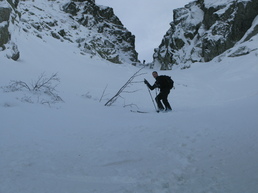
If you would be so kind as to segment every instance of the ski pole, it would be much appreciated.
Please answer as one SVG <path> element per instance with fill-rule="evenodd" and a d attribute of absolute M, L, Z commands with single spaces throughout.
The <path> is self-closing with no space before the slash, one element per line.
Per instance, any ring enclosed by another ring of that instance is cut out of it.
<path fill-rule="evenodd" d="M 149 88 L 147 87 L 149 93 L 151 97 L 154 107 L 157 113 L 158 112 L 159 114 L 159 111 L 158 111 L 154 101 L 151 93 Z"/>

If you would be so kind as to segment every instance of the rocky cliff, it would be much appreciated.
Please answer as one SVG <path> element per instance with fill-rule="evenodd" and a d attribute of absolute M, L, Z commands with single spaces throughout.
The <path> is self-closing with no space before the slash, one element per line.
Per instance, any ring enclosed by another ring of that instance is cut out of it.
<path fill-rule="evenodd" d="M 25 31 L 29 35 L 33 35 L 46 41 L 47 36 L 62 41 L 67 41 L 76 45 L 82 54 L 89 54 L 93 57 L 98 56 L 114 63 L 133 63 L 138 62 L 138 54 L 135 50 L 135 36 L 125 28 L 119 19 L 114 13 L 112 8 L 103 6 L 96 5 L 94 0 L 74 0 L 58 1 L 54 0 L 38 2 L 33 0 L 20 1 L 16 0 L 0 0 L 0 51 L 12 50 L 14 52 L 19 53 L 17 46 L 12 41 L 11 37 L 14 30 L 10 28 L 10 24 L 16 20 L 16 29 Z M 16 60 L 20 57 L 16 53 L 16 57 L 10 57 Z"/>
<path fill-rule="evenodd" d="M 15 25 L 17 26 L 17 20 L 18 22 L 20 16 L 18 12 L 17 13 L 18 0 L 10 0 L 4 1 L 6 0 L 0 0 L 0 51 L 6 51 L 6 56 L 11 59 L 16 60 L 19 58 L 20 54 L 18 50 L 17 46 L 13 40 L 12 35 L 10 31 L 14 31 Z"/>
<path fill-rule="evenodd" d="M 138 62 L 138 54 L 135 50 L 135 36 L 125 28 L 119 19 L 114 13 L 112 8 L 103 6 L 99 6 L 94 3 L 96 2 L 92 0 L 88 0 L 84 1 L 82 0 L 80 1 L 72 1 L 68 3 L 63 6 L 63 11 L 70 14 L 80 25 L 84 26 L 90 30 L 90 33 L 77 39 L 76 41 L 83 52 L 90 53 L 94 55 L 97 54 L 103 58 L 115 63 L 130 62 Z"/>
<path fill-rule="evenodd" d="M 155 66 L 163 70 L 172 69 L 172 65 L 181 65 L 182 68 L 188 67 L 191 63 L 198 62 L 207 62 L 220 55 L 231 48 L 233 48 L 246 34 L 246 39 L 241 42 L 251 41 L 252 37 L 256 36 L 258 32 L 258 25 L 254 21 L 258 14 L 258 0 L 223 0 L 219 1 L 207 0 L 197 0 L 186 5 L 185 7 L 177 9 L 173 11 L 173 20 L 170 24 L 170 28 L 164 36 L 160 45 L 154 51 L 152 67 Z M 234 56 L 233 52 L 230 56 Z M 243 53 L 247 53 L 244 50 Z"/>

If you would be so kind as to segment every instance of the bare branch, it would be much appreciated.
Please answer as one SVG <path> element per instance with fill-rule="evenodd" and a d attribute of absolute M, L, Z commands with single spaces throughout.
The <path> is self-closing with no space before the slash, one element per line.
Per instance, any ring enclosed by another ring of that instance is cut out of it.
<path fill-rule="evenodd" d="M 25 82 L 21 81 L 11 81 L 9 88 L 13 91 L 17 91 L 23 89 L 24 88 L 30 91 L 31 91 L 31 89 Z"/>
<path fill-rule="evenodd" d="M 128 85 L 132 84 L 135 77 L 142 75 L 144 73 L 140 74 L 139 73 L 145 66 L 141 68 L 131 76 L 128 80 L 118 91 L 111 99 L 106 102 L 105 106 L 110 106 L 116 101 L 118 97 L 121 97 L 120 94 L 126 91 L 123 90 L 128 87 Z"/>
<path fill-rule="evenodd" d="M 103 91 L 100 99 L 99 102 L 101 102 L 103 97 L 104 97 L 104 94 L 108 86 L 107 84 L 105 88 Z"/>

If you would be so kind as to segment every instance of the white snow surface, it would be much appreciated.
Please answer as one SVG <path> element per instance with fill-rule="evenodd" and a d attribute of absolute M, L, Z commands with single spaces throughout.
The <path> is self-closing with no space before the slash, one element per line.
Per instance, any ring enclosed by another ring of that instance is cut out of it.
<path fill-rule="evenodd" d="M 1 95 L 0 106 L 0 193 L 205 193 L 255 193 L 258 189 L 258 130 L 258 75 L 257 50 L 240 57 L 224 57 L 221 62 L 195 63 L 187 70 L 159 71 L 159 74 L 166 74 L 172 77 L 175 82 L 175 89 L 172 89 L 169 98 L 173 111 L 168 113 L 156 113 L 148 91 L 142 81 L 145 77 L 150 83 L 154 82 L 150 69 L 144 68 L 126 91 L 134 91 L 123 93 L 111 107 L 103 106 L 126 82 L 141 67 L 135 67 L 128 64 L 119 65 L 85 55 L 81 55 L 71 42 L 62 42 L 46 36 L 43 40 L 20 30 L 17 34 L 17 43 L 22 57 L 16 62 L 7 59 L 4 52 L 0 52 L 0 91 Z M 5 92 L 5 86 L 9 85 L 11 80 L 20 80 L 29 84 L 44 72 L 47 76 L 57 72 L 60 82 L 56 89 L 63 102 L 48 105 L 40 103 L 47 98 L 44 93 L 34 93 L 26 91 Z M 130 110 L 141 110 L 149 113 L 135 113 Z M 155 96 L 154 90 L 151 96 Z"/>
<path fill-rule="evenodd" d="M 215 7 L 216 9 L 216 7 L 225 5 L 225 6 L 230 4 L 236 1 L 234 0 L 204 0 L 204 4 L 206 8 Z M 247 2 L 252 0 L 236 0 L 239 2 Z"/>

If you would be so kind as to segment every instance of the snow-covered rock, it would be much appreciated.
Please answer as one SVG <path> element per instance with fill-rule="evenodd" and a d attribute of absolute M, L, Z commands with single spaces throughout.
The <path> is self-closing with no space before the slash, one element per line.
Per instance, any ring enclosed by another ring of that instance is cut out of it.
<path fill-rule="evenodd" d="M 16 10 L 18 4 L 18 0 L 10 0 L 8 1 L 0 0 L 0 51 L 6 50 L 6 56 L 14 60 L 18 60 L 20 55 L 19 51 L 17 47 L 17 46 L 13 40 L 11 32 L 15 27 L 13 26 L 17 25 L 17 19 L 19 18 L 19 14 Z"/>
<path fill-rule="evenodd" d="M 135 36 L 125 28 L 120 20 L 114 13 L 112 8 L 103 6 L 96 5 L 94 0 L 86 0 L 44 1 L 38 1 L 28 0 L 19 2 L 15 0 L 15 2 L 8 3 L 4 1 L 0 3 L 1 14 L 0 15 L 0 47 L 2 47 L 0 51 L 6 49 L 6 45 L 11 39 L 11 35 L 16 31 L 22 30 L 28 33 L 28 35 L 34 35 L 46 42 L 48 37 L 55 38 L 61 41 L 66 41 L 70 42 L 76 46 L 81 54 L 89 54 L 92 56 L 98 56 L 114 63 L 134 63 L 138 62 L 138 54 L 135 50 Z M 15 13 L 19 13 L 20 17 L 14 20 L 17 22 L 16 29 L 11 29 L 9 25 L 11 19 L 10 15 L 14 14 L 18 15 Z M 10 52 L 10 49 L 15 51 L 18 50 L 12 43 L 6 52 Z"/>
<path fill-rule="evenodd" d="M 112 8 L 103 6 L 99 6 L 95 4 L 95 1 L 87 0 L 79 2 L 72 1 L 68 3 L 63 6 L 63 10 L 71 15 L 77 23 L 89 29 L 89 33 L 82 36 L 76 40 L 78 43 L 80 48 L 83 52 L 90 53 L 94 55 L 97 54 L 103 58 L 115 63 L 132 62 L 138 62 L 138 54 L 135 50 L 135 36 L 124 27 L 122 23 L 119 19 L 114 13 Z"/>
<path fill-rule="evenodd" d="M 171 27 L 164 36 L 161 43 L 158 48 L 155 49 L 153 59 L 153 65 L 157 66 L 164 70 L 171 69 L 174 64 L 179 65 L 180 63 L 184 67 L 195 62 L 207 62 L 220 55 L 237 44 L 248 31 L 247 41 L 257 34 L 257 24 L 252 24 L 258 13 L 258 1 L 252 0 L 243 0 L 239 1 L 229 0 L 197 0 L 186 5 L 185 7 L 174 10 L 174 20 L 170 23 Z M 248 32 L 249 29 L 253 29 L 252 32 Z"/>

